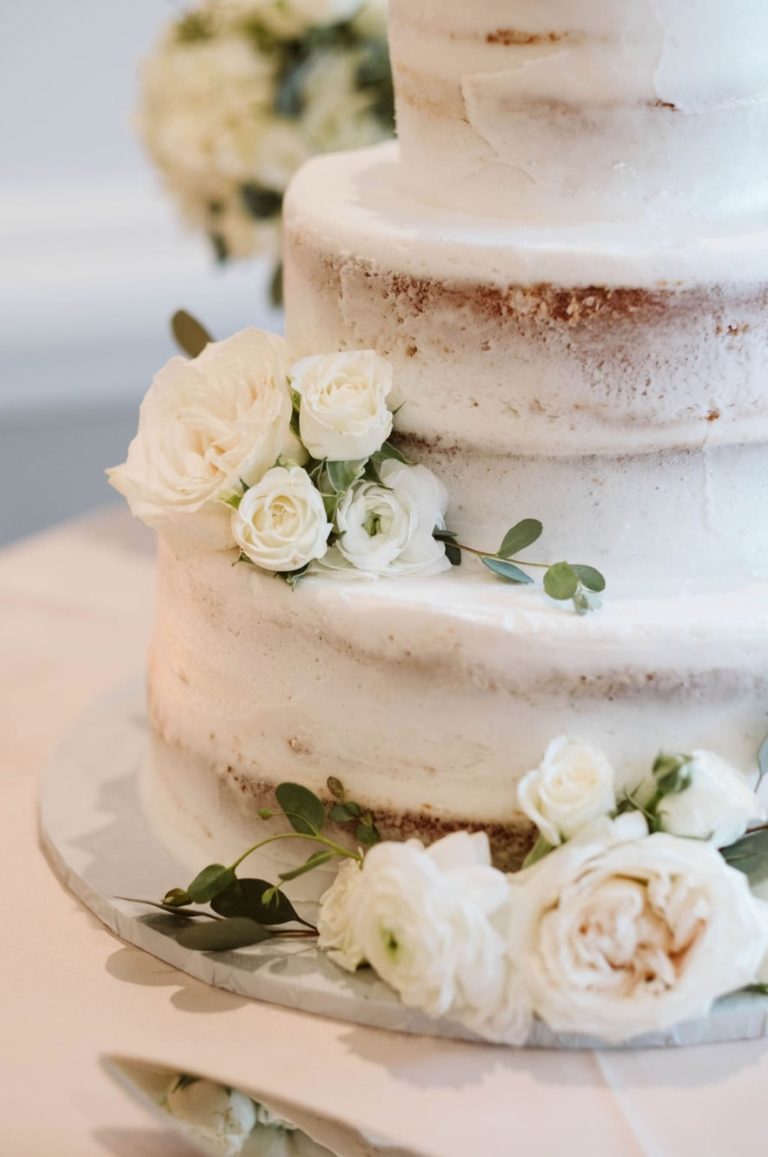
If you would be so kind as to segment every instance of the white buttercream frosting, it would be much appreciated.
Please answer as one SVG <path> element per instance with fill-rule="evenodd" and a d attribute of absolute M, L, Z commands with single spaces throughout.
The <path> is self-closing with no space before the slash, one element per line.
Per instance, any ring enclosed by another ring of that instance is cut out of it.
<path fill-rule="evenodd" d="M 765 210 L 768 205 L 768 12 L 762 0 L 744 0 L 728 5 L 707 0 L 521 0 L 489 0 L 470 6 L 462 0 L 391 0 L 390 31 L 398 100 L 398 129 L 404 153 L 403 183 L 427 202 L 535 222 L 636 220 L 647 216 L 716 218 Z"/>
<path fill-rule="evenodd" d="M 763 583 L 721 595 L 714 615 L 711 598 L 610 599 L 601 612 L 582 619 L 535 591 L 514 589 L 469 566 L 449 575 L 348 584 L 320 576 L 307 579 L 295 593 L 280 581 L 216 553 L 180 559 L 166 547 L 161 551 L 158 613 L 150 673 L 151 716 L 158 743 L 154 777 L 176 804 L 165 812 L 218 857 L 233 855 L 253 837 L 256 807 L 251 786 L 294 779 L 322 792 L 328 775 L 339 776 L 353 797 L 377 810 L 488 823 L 522 823 L 516 791 L 519 778 L 539 761 L 553 735 L 573 732 L 606 752 L 623 783 L 646 775 L 659 749 L 710 748 L 747 772 L 766 727 L 768 684 L 768 587 Z"/>

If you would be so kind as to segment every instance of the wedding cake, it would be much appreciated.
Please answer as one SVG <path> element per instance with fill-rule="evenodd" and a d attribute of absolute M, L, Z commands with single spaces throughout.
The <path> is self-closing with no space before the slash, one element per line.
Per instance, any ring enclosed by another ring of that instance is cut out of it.
<path fill-rule="evenodd" d="M 525 586 L 510 586 L 470 560 L 451 572 L 351 582 L 328 570 L 292 590 L 264 570 L 232 566 L 233 552 L 181 546 L 172 535 L 161 536 L 157 615 L 148 689 L 155 750 L 151 795 L 163 823 L 226 852 L 248 840 L 255 815 L 281 780 L 298 781 L 323 795 L 328 776 L 337 776 L 374 815 L 385 834 L 435 836 L 463 826 L 486 828 L 503 863 L 521 858 L 533 829 L 517 804 L 517 785 L 556 734 L 574 733 L 605 751 L 628 782 L 647 769 L 659 749 L 711 748 L 747 771 L 768 725 L 768 309 L 768 108 L 763 57 L 754 46 L 768 19 L 758 0 L 740 0 L 738 13 L 700 2 L 517 0 L 391 0 L 390 24 L 400 143 L 313 160 L 294 179 L 285 209 L 286 330 L 295 356 L 369 349 L 394 367 L 397 444 L 405 454 L 430 467 L 450 491 L 446 523 L 458 539 L 491 550 L 509 524 L 533 515 L 545 524 L 540 550 L 548 560 L 589 556 L 609 581 L 602 610 L 582 617 Z"/>
<path fill-rule="evenodd" d="M 149 670 L 150 753 L 141 792 L 156 834 L 195 875 L 159 902 L 182 949 L 215 952 L 307 938 L 343 969 L 368 965 L 411 1007 L 494 1042 L 536 1042 L 536 1026 L 618 1042 L 665 1030 L 708 1015 L 715 999 L 744 990 L 768 991 L 768 812 L 758 793 L 768 770 L 768 227 L 768 102 L 764 63 L 768 17 L 755 0 L 725 9 L 702 0 L 390 0 L 400 143 L 312 160 L 293 181 L 284 206 L 287 339 L 251 328 L 219 342 L 186 313 L 173 326 L 183 351 L 154 377 L 125 463 L 110 474 L 136 515 L 159 531 L 158 601 Z M 300 907 L 313 871 L 319 908 Z M 764 1011 L 751 1005 L 749 1032 L 764 1032 Z M 371 993 L 350 980 L 359 1012 Z"/>

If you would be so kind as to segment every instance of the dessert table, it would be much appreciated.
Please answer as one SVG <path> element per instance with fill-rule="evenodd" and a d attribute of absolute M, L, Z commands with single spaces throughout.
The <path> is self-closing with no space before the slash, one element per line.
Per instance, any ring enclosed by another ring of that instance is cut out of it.
<path fill-rule="evenodd" d="M 97 696 L 141 670 L 151 621 L 153 569 L 152 538 L 123 512 L 107 511 L 56 529 L 0 552 L 0 805 L 5 918 L 0 959 L 0 1090 L 0 1151 L 19 1157 L 160 1157 L 189 1157 L 193 1151 L 126 1097 L 108 1078 L 99 1061 L 105 1053 L 128 1056 L 262 1090 L 276 1100 L 333 1117 L 421 1157 L 499 1157 L 512 1151 L 554 1157 L 571 1150 L 601 1157 L 683 1157 L 768 1149 L 768 1123 L 762 1110 L 768 1079 L 768 1041 L 662 1050 L 586 1052 L 519 1051 L 368 1029 L 260 1004 L 208 987 L 116 938 L 63 889 L 38 847 L 36 777 L 77 719 Z"/>

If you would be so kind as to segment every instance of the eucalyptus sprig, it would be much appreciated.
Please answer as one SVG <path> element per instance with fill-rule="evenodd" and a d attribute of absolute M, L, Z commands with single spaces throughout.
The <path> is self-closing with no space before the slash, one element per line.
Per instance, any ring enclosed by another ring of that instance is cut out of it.
<path fill-rule="evenodd" d="M 275 790 L 277 808 L 262 808 L 258 813 L 262 822 L 280 818 L 287 820 L 292 831 L 276 833 L 254 843 L 229 865 L 215 863 L 205 866 L 186 887 L 175 887 L 167 891 L 160 902 L 123 897 L 177 917 L 183 924 L 177 939 L 182 946 L 199 951 L 224 951 L 248 946 L 276 937 L 297 939 L 316 936 L 317 929 L 300 915 L 282 889 L 284 884 L 334 860 L 363 863 L 363 848 L 378 842 L 380 836 L 371 814 L 349 798 L 341 782 L 334 776 L 326 782 L 331 801 L 326 804 L 313 792 L 302 785 L 289 782 L 282 783 Z M 273 843 L 285 840 L 303 840 L 314 848 L 303 864 L 279 874 L 277 883 L 237 874 L 239 868 L 252 854 Z M 329 822 L 351 831 L 359 846 L 355 849 L 345 846 L 326 833 Z M 206 922 L 198 922 L 197 917 L 207 917 Z M 209 905 L 210 910 L 192 905 Z"/>
<path fill-rule="evenodd" d="M 543 584 L 545 592 L 555 601 L 572 601 L 575 611 L 581 615 L 600 607 L 599 595 L 606 587 L 605 577 L 596 568 L 582 564 L 574 564 L 564 561 L 553 563 L 534 562 L 515 557 L 539 540 L 543 532 L 543 524 L 537 519 L 523 519 L 508 530 L 496 552 L 483 551 L 459 542 L 456 533 L 449 530 L 435 529 L 434 537 L 445 544 L 446 554 L 453 566 L 461 565 L 463 551 L 476 555 L 486 567 L 503 580 L 520 585 L 530 585 L 535 581 L 522 567 L 544 569 Z"/>

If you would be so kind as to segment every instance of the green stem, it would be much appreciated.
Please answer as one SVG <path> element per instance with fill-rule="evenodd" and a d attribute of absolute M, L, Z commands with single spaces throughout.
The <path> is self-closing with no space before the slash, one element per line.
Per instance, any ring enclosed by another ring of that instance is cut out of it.
<path fill-rule="evenodd" d="M 452 543 L 459 549 L 473 554 L 482 558 L 492 558 L 522 566 L 544 569 L 549 569 L 552 564 L 522 560 L 515 558 L 504 558 L 496 552 L 489 552 L 480 550 L 455 541 Z"/>
<path fill-rule="evenodd" d="M 349 858 L 362 863 L 362 858 L 358 853 L 353 852 L 318 834 L 292 832 L 288 833 L 279 833 L 258 842 L 249 848 L 229 866 L 234 872 L 246 858 L 255 852 L 272 843 L 287 839 L 298 839 L 312 841 L 328 848 L 341 858 Z"/>

